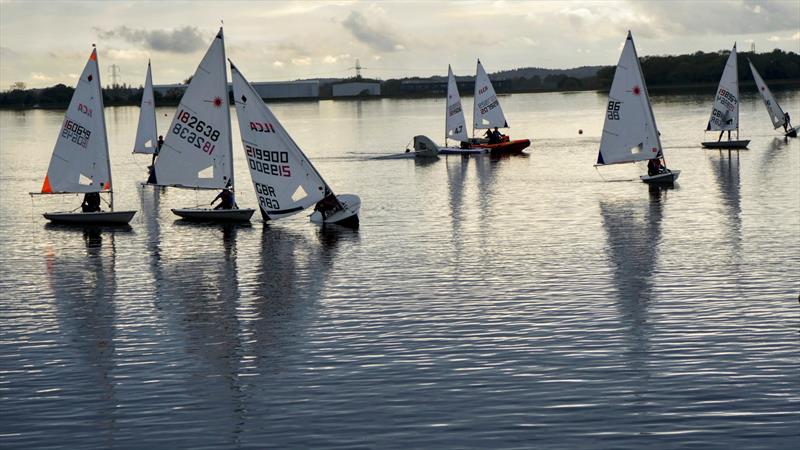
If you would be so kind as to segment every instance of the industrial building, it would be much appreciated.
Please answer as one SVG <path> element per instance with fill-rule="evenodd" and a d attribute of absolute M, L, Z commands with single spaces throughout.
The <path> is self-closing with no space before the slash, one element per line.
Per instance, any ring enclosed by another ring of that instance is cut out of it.
<path fill-rule="evenodd" d="M 319 98 L 319 88 L 320 84 L 318 80 L 305 80 L 301 81 L 279 82 L 254 82 L 250 84 L 263 99 L 287 99 L 310 98 Z M 173 94 L 182 94 L 188 85 L 182 84 L 171 84 L 169 85 L 157 85 L 153 86 L 154 91 L 162 95 Z M 228 87 L 229 92 L 233 89 L 229 82 Z"/>
<path fill-rule="evenodd" d="M 381 92 L 380 82 L 356 81 L 352 82 L 348 82 L 335 84 L 332 87 L 332 96 L 335 97 L 370 96 L 380 96 Z"/>

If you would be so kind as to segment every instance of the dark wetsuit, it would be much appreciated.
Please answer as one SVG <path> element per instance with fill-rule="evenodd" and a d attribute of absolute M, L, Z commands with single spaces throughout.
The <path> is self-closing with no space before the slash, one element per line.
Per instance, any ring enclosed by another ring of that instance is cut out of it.
<path fill-rule="evenodd" d="M 81 203 L 82 212 L 100 212 L 100 203 L 101 201 L 99 193 L 95 192 L 91 192 L 85 194 L 82 204 Z"/>
<path fill-rule="evenodd" d="M 217 199 L 221 200 L 219 205 L 218 205 L 213 209 L 233 209 L 235 204 L 234 200 L 234 196 L 232 192 L 228 189 L 224 189 L 217 195 L 211 203 L 213 204 Z"/>

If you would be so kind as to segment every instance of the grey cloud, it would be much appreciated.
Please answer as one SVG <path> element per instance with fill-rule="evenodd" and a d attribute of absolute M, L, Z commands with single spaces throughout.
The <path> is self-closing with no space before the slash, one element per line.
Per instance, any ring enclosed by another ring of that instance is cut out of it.
<path fill-rule="evenodd" d="M 351 11 L 348 17 L 341 23 L 345 28 L 350 31 L 357 40 L 378 51 L 390 52 L 395 51 L 402 47 L 398 41 L 385 31 L 377 29 L 367 23 L 366 17 L 358 11 Z"/>
<path fill-rule="evenodd" d="M 701 2 L 680 0 L 668 2 L 646 2 L 632 1 L 628 3 L 630 8 L 650 17 L 653 24 L 662 24 L 665 32 L 670 34 L 685 33 L 728 35 L 747 33 L 768 33 L 786 30 L 797 30 L 798 10 L 796 3 L 783 1 L 705 1 Z"/>
<path fill-rule="evenodd" d="M 203 48 L 206 44 L 209 37 L 201 33 L 196 27 L 186 26 L 170 30 L 155 30 L 133 29 L 126 26 L 121 26 L 111 30 L 107 30 L 97 29 L 98 37 L 102 39 L 120 39 L 128 42 L 132 44 L 139 44 L 148 49 L 161 52 L 184 53 L 191 53 Z"/>

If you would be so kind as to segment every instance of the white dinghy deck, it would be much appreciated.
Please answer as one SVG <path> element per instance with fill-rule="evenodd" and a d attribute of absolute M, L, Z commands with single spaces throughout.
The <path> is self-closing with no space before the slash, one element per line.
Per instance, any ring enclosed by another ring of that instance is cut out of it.
<path fill-rule="evenodd" d="M 342 194 L 335 197 L 341 205 L 341 209 L 335 210 L 330 213 L 325 215 L 320 211 L 316 211 L 310 215 L 311 222 L 319 224 L 333 224 L 357 228 L 359 224 L 358 214 L 361 206 L 360 198 L 352 194 Z"/>
<path fill-rule="evenodd" d="M 254 214 L 255 210 L 251 208 L 243 209 L 222 209 L 200 208 L 176 208 L 170 210 L 176 215 L 185 220 L 203 222 L 249 222 L 252 215 Z"/>
<path fill-rule="evenodd" d="M 678 178 L 681 172 L 680 170 L 668 170 L 667 172 L 654 175 L 643 175 L 639 177 L 644 183 L 658 185 L 672 185 Z"/>
<path fill-rule="evenodd" d="M 719 141 L 711 141 L 701 142 L 702 147 L 708 149 L 747 149 L 747 148 L 751 140 L 723 140 Z"/>
<path fill-rule="evenodd" d="M 43 214 L 45 218 L 55 223 L 85 225 L 126 225 L 131 221 L 136 212 L 135 210 L 130 210 L 126 211 L 111 211 L 89 212 L 47 212 Z"/>

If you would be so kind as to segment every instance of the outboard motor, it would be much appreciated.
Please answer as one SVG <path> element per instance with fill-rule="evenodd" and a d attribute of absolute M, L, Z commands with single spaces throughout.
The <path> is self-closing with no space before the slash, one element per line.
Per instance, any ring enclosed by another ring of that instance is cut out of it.
<path fill-rule="evenodd" d="M 415 155 L 418 157 L 438 157 L 439 148 L 433 141 L 426 136 L 418 135 L 413 138 L 414 143 Z"/>

